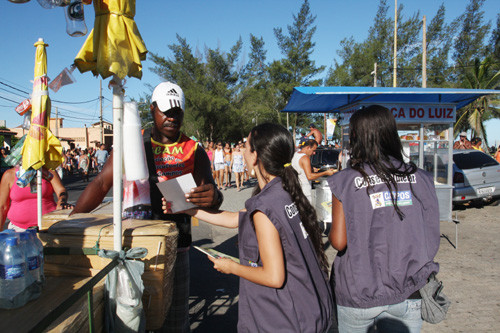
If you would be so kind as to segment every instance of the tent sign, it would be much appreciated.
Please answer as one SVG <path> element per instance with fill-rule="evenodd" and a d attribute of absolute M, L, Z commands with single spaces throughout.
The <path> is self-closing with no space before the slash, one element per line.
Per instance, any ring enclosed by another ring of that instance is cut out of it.
<path fill-rule="evenodd" d="M 451 104 L 430 104 L 396 103 L 392 104 L 386 103 L 379 103 L 390 110 L 394 116 L 397 123 L 413 124 L 418 123 L 447 123 L 447 124 L 455 122 L 456 116 L 456 107 Z M 342 111 L 343 124 L 347 123 L 352 113 L 362 107 L 371 105 L 374 103 L 366 104 L 359 103 L 356 107 L 347 109 Z"/>

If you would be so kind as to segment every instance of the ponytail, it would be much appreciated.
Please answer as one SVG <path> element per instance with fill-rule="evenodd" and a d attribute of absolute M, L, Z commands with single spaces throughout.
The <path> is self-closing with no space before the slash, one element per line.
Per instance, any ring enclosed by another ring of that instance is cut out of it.
<path fill-rule="evenodd" d="M 258 167 L 264 169 L 268 174 L 281 177 L 284 190 L 289 193 L 299 212 L 300 218 L 304 227 L 310 238 L 312 243 L 321 267 L 327 274 L 328 270 L 328 263 L 324 251 L 321 233 L 317 220 L 316 212 L 303 192 L 298 179 L 298 174 L 290 164 L 295 151 L 295 147 L 293 139 L 290 133 L 281 125 L 265 123 L 257 126 L 251 130 L 249 138 L 249 144 L 251 152 L 257 151 Z M 259 186 L 256 186 L 252 195 L 257 195 L 260 191 Z"/>
<path fill-rule="evenodd" d="M 316 211 L 308 199 L 303 193 L 298 177 L 297 171 L 292 166 L 284 166 L 281 177 L 284 190 L 289 193 L 298 209 L 301 221 L 312 242 L 317 257 L 323 272 L 328 273 L 328 263 L 326 255 L 324 251 L 324 246 L 321 235 L 321 231 L 318 224 Z"/>

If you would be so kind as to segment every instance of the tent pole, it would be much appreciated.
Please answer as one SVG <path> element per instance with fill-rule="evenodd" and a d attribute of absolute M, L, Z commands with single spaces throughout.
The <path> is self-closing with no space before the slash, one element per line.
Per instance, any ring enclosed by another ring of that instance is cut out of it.
<path fill-rule="evenodd" d="M 37 185 L 37 224 L 40 231 L 42 228 L 42 168 L 38 169 L 36 173 Z"/>
<path fill-rule="evenodd" d="M 123 117 L 123 93 L 122 80 L 115 76 L 113 76 L 114 85 L 113 86 L 113 215 L 114 237 L 114 251 L 121 251 L 122 247 L 122 196 L 123 192 L 122 185 L 123 163 L 122 165 L 123 155 L 122 141 Z"/>

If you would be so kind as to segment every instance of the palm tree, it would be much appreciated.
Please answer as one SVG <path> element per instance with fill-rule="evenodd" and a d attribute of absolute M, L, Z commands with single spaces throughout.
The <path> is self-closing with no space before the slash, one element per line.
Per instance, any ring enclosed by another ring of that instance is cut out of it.
<path fill-rule="evenodd" d="M 492 118 L 500 118 L 500 100 L 498 95 L 488 95 L 479 98 L 472 103 L 458 111 L 458 119 L 455 124 L 454 129 L 455 136 L 462 131 L 472 130 L 472 137 L 476 136 L 482 138 L 484 143 L 488 147 L 487 137 L 484 125 L 484 122 Z M 486 57 L 481 61 L 476 57 L 472 69 L 466 72 L 463 84 L 465 88 L 476 89 L 498 89 L 500 85 L 500 72 L 493 62 L 491 57 Z"/>

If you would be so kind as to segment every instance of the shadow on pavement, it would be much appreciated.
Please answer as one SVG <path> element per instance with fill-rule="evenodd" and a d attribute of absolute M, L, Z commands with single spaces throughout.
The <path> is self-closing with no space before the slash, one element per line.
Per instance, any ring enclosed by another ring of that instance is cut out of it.
<path fill-rule="evenodd" d="M 236 332 L 238 311 L 237 299 L 239 291 L 239 278 L 236 276 L 223 274 L 215 270 L 206 255 L 193 248 L 190 251 L 191 280 L 190 303 L 190 315 L 191 331 L 196 333 L 213 332 Z M 237 234 L 214 248 L 219 251 L 238 258 Z M 202 246 L 210 246 L 211 240 L 207 239 L 202 239 L 192 243 L 193 245 Z"/>

